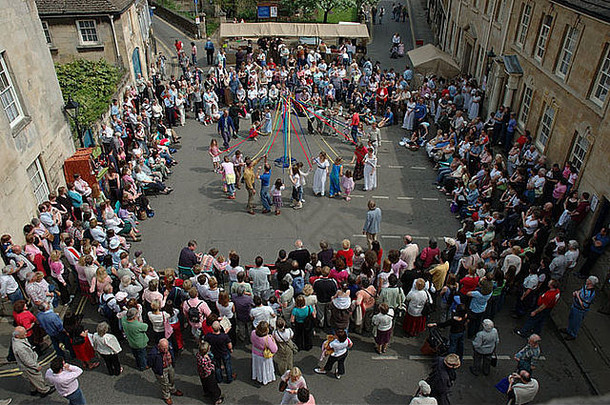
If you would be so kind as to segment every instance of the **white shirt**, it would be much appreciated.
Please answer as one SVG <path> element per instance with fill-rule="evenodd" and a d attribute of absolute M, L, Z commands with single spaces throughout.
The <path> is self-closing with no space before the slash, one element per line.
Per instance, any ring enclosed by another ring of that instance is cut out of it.
<path fill-rule="evenodd" d="M 261 321 L 269 322 L 275 315 L 274 310 L 269 306 L 261 306 L 250 309 L 250 315 L 253 319 L 252 323 L 255 329 Z"/>
<path fill-rule="evenodd" d="M 348 337 L 344 342 L 340 342 L 336 339 L 331 342 L 330 341 L 329 347 L 333 349 L 334 351 L 332 354 L 333 357 L 339 357 L 346 353 L 348 349 L 348 346 L 352 343 L 350 339 Z"/>

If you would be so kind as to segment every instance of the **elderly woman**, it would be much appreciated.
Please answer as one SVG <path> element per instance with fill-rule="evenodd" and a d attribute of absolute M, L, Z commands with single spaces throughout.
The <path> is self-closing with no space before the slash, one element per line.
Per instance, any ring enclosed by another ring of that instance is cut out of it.
<path fill-rule="evenodd" d="M 286 327 L 286 322 L 283 318 L 279 318 L 276 323 L 276 329 L 273 333 L 273 337 L 277 343 L 278 349 L 274 357 L 277 366 L 277 370 L 280 375 L 282 375 L 293 367 L 293 355 L 298 349 L 292 340 L 294 333 L 290 327 Z"/>
<path fill-rule="evenodd" d="M 406 301 L 408 304 L 407 311 L 403 323 L 403 329 L 408 337 L 415 337 L 425 329 L 426 325 L 426 317 L 423 313 L 424 306 L 429 300 L 429 296 L 425 289 L 425 279 L 420 278 L 415 281 L 415 288 L 408 293 L 406 297 Z"/>
<path fill-rule="evenodd" d="M 312 346 L 313 336 L 313 325 L 310 325 L 307 319 L 310 315 L 316 318 L 316 310 L 314 305 L 306 305 L 305 295 L 300 294 L 295 301 L 295 306 L 292 310 L 290 320 L 294 328 L 295 334 L 295 342 L 299 350 L 310 350 Z"/>
<path fill-rule="evenodd" d="M 221 390 L 219 387 L 215 377 L 215 365 L 209 355 L 210 345 L 207 341 L 202 341 L 199 346 L 199 349 L 196 355 L 197 369 L 203 389 L 205 395 L 211 398 L 215 405 L 223 404 L 224 400 Z"/>
<path fill-rule="evenodd" d="M 113 334 L 109 333 L 109 324 L 105 322 L 102 322 L 97 325 L 96 333 L 92 334 L 89 334 L 89 339 L 95 350 L 102 358 L 105 362 L 110 375 L 120 375 L 123 370 L 121 366 L 118 354 L 122 351 L 121 345 Z"/>
<path fill-rule="evenodd" d="M 273 337 L 269 335 L 269 324 L 265 321 L 260 321 L 257 326 L 256 329 L 251 332 L 252 354 L 252 379 L 266 386 L 269 382 L 275 381 L 276 378 L 274 373 L 273 356 L 277 351 L 278 349 L 277 345 Z"/>
<path fill-rule="evenodd" d="M 295 404 L 299 402 L 297 395 L 299 388 L 308 388 L 305 379 L 303 378 L 301 370 L 297 367 L 293 367 L 289 370 L 288 370 L 282 375 L 281 380 L 282 382 L 281 387 L 286 386 L 283 392 L 283 396 L 281 401 L 281 405 Z"/>
<path fill-rule="evenodd" d="M 376 290 L 374 286 L 370 284 L 368 279 L 362 278 L 360 282 L 360 289 L 356 294 L 355 302 L 356 306 L 353 314 L 353 321 L 355 332 L 360 334 L 364 331 L 367 331 L 371 329 L 371 320 L 373 316 L 373 309 L 375 304 Z"/>
<path fill-rule="evenodd" d="M 305 297 L 305 302 L 306 306 L 312 306 L 315 308 L 318 301 L 317 298 L 316 294 L 314 293 L 313 286 L 310 284 L 306 284 L 303 288 L 303 293 Z"/>

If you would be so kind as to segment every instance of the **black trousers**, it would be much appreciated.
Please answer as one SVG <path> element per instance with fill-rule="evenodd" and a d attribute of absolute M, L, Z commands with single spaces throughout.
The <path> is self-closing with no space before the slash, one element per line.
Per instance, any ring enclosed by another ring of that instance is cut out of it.
<path fill-rule="evenodd" d="M 345 374 L 345 360 L 348 354 L 348 352 L 347 352 L 342 355 L 337 357 L 331 355 L 328 359 L 326 364 L 324 368 L 327 372 L 332 370 L 334 363 L 337 362 L 337 374 L 341 375 Z"/>
<path fill-rule="evenodd" d="M 205 395 L 211 398 L 214 403 L 221 397 L 221 390 L 216 380 L 214 373 L 210 373 L 210 375 L 204 378 L 200 378 L 203 390 Z"/>
<path fill-rule="evenodd" d="M 101 356 L 105 362 L 106 366 L 107 366 L 108 372 L 111 375 L 119 375 L 121 371 L 121 365 L 119 359 L 118 354 L 114 354 L 106 355 L 102 354 Z"/>

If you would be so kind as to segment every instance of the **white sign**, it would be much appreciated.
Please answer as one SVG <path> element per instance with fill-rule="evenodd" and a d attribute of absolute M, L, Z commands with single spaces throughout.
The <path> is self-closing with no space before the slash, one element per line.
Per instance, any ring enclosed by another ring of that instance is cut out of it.
<path fill-rule="evenodd" d="M 278 13 L 278 9 L 277 6 L 270 6 L 270 17 L 277 17 Z"/>
<path fill-rule="evenodd" d="M 591 212 L 595 212 L 599 203 L 599 199 L 597 195 L 594 194 L 591 200 L 591 202 L 590 206 Z"/>
<path fill-rule="evenodd" d="M 200 18 L 198 15 L 195 19 L 195 24 L 199 25 L 200 23 Z"/>

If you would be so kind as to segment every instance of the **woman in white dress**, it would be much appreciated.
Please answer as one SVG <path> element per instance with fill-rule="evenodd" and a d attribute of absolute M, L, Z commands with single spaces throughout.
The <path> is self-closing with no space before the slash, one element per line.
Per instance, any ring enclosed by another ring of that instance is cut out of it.
<path fill-rule="evenodd" d="M 473 120 L 475 118 L 479 116 L 479 109 L 481 98 L 481 94 L 477 91 L 476 91 L 472 98 L 470 107 L 468 111 L 468 116 L 469 120 Z"/>
<path fill-rule="evenodd" d="M 404 116 L 402 128 L 411 131 L 413 130 L 414 118 L 414 110 L 416 106 L 416 104 L 412 97 L 411 97 L 410 93 L 407 92 L 407 97 L 408 101 L 406 107 L 406 111 Z"/>
<path fill-rule="evenodd" d="M 325 196 L 325 186 L 328 174 L 328 169 L 330 165 L 325 152 L 320 152 L 319 156 L 313 160 L 316 166 L 314 176 L 313 187 L 313 191 L 316 196 Z"/>
<path fill-rule="evenodd" d="M 265 321 L 261 321 L 251 333 L 252 353 L 252 379 L 255 380 L 264 385 L 276 380 L 273 361 L 273 356 L 278 350 L 275 340 L 269 333 L 269 324 Z M 268 349 L 269 357 L 266 356 L 266 349 Z"/>
<path fill-rule="evenodd" d="M 374 190 L 377 186 L 377 173 L 376 169 L 377 163 L 377 158 L 374 153 L 375 150 L 369 149 L 368 153 L 364 161 L 364 191 Z"/>

